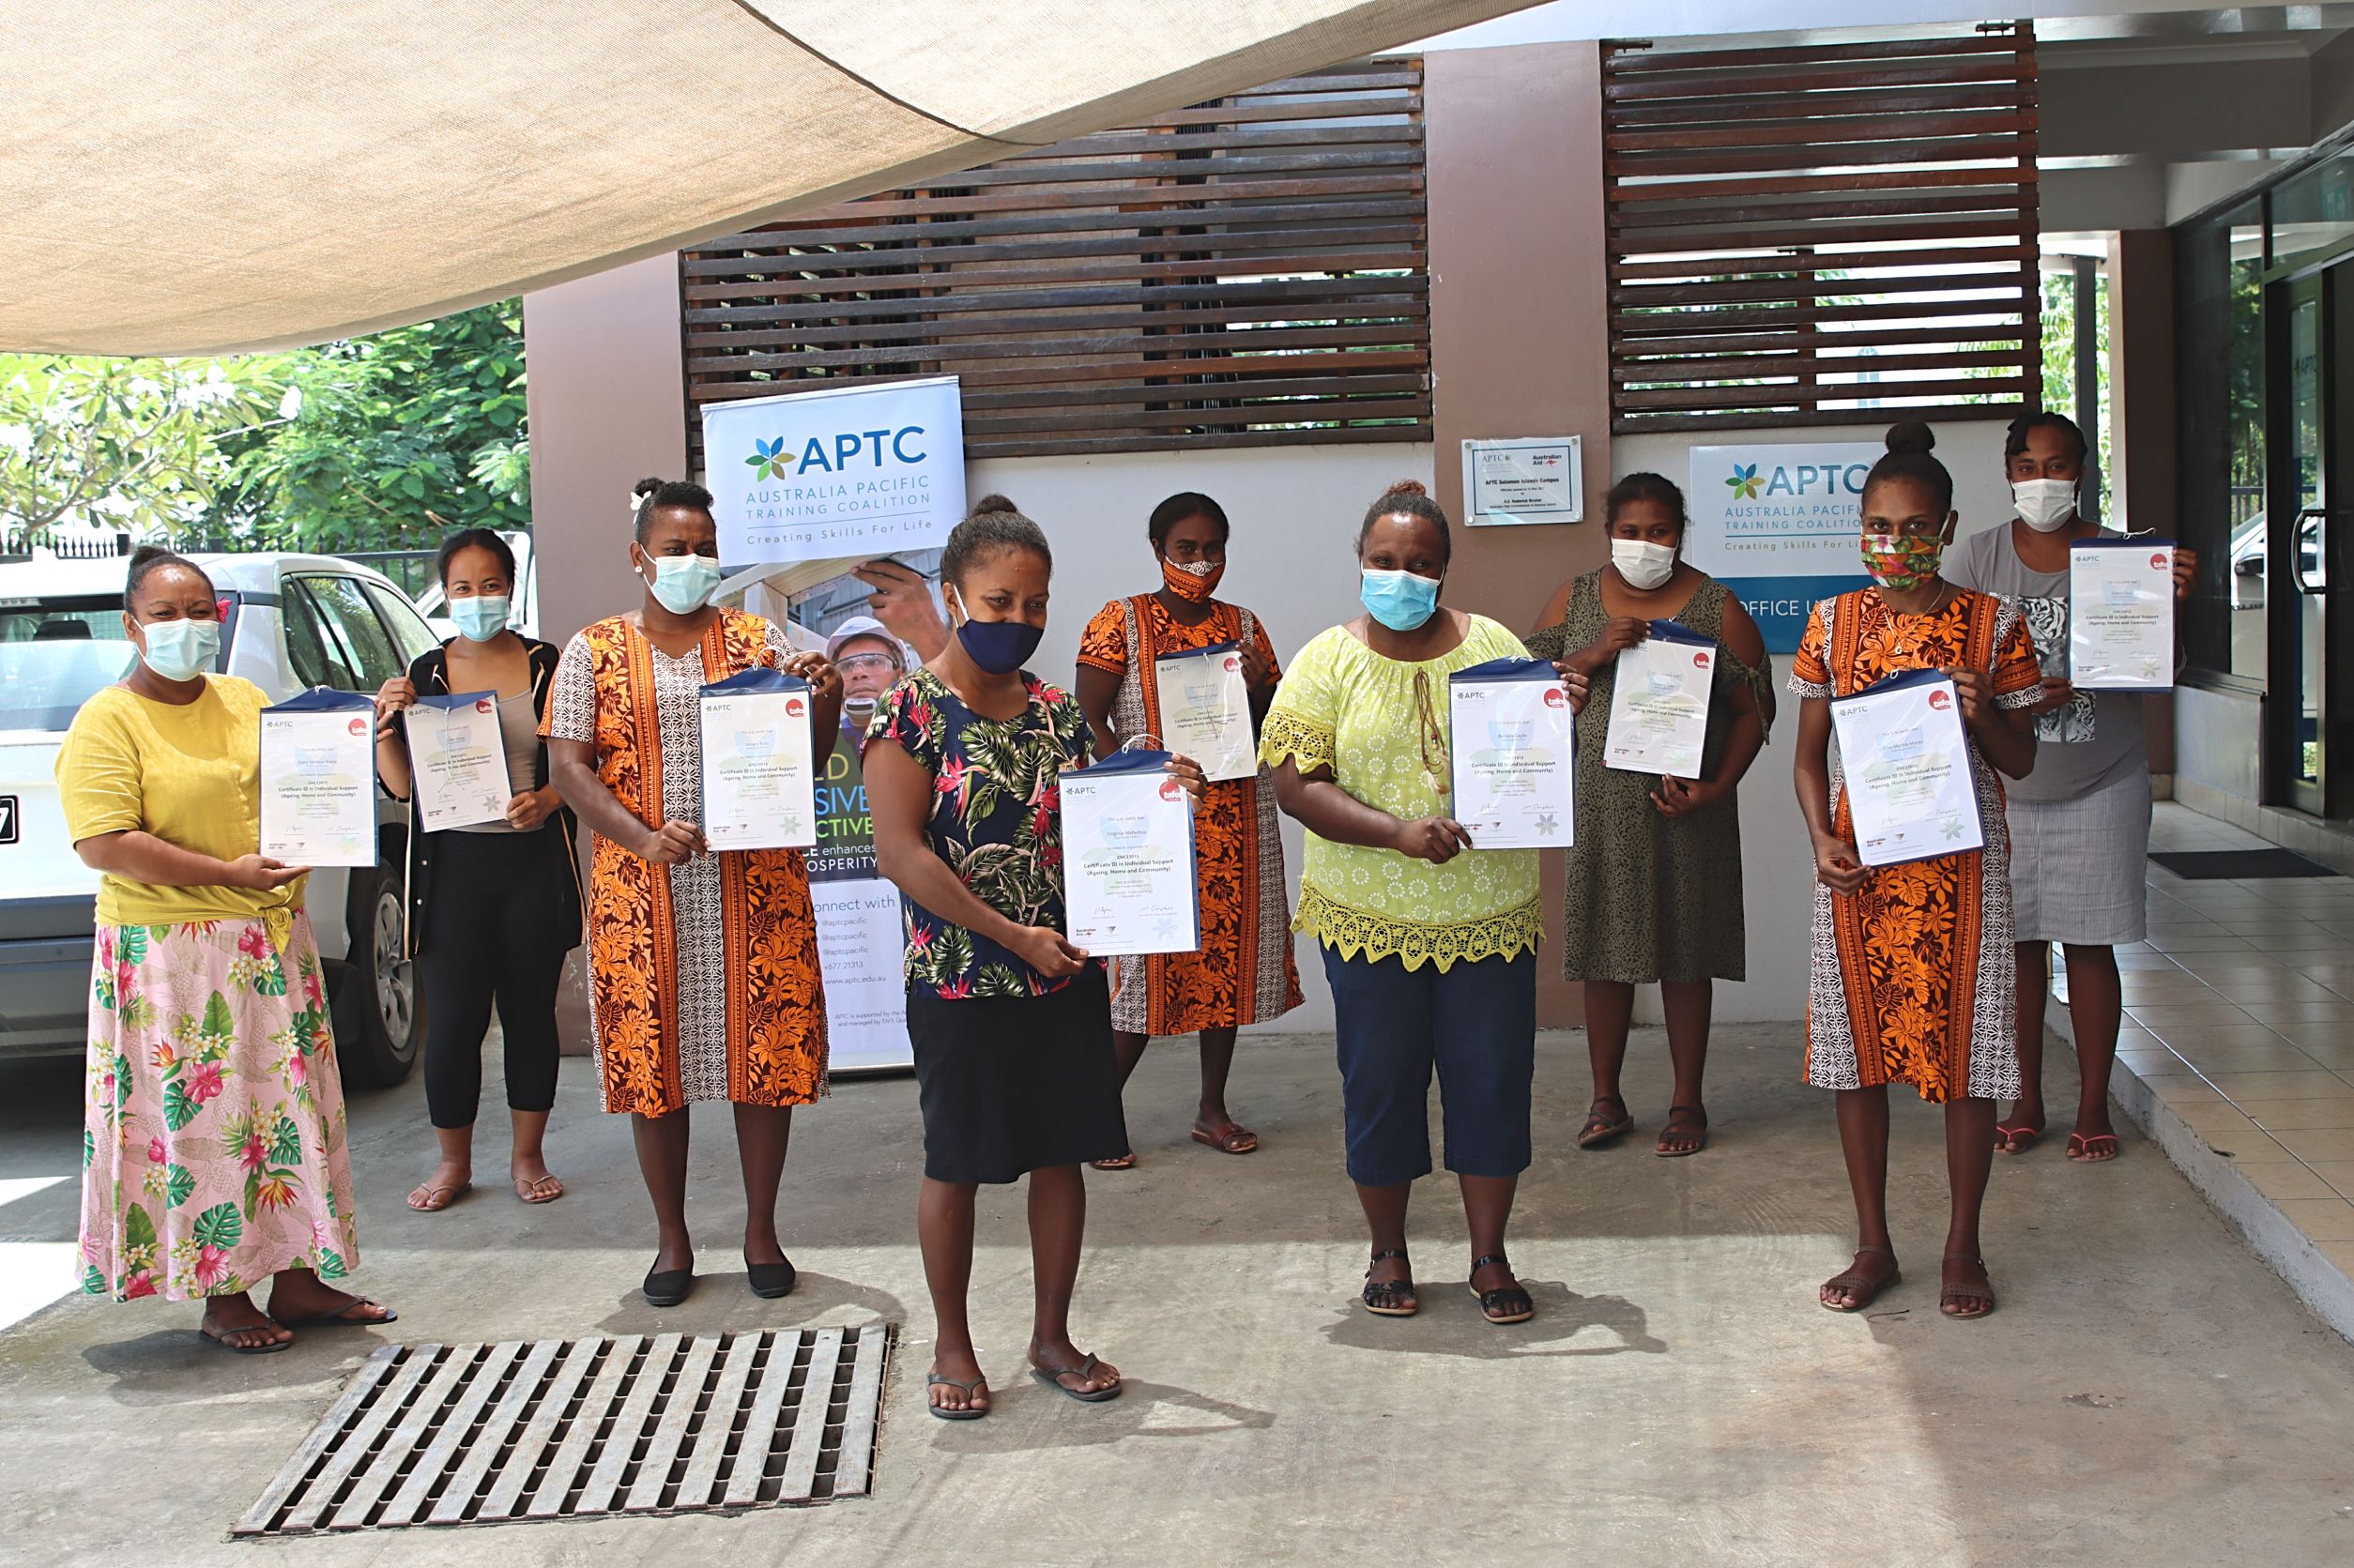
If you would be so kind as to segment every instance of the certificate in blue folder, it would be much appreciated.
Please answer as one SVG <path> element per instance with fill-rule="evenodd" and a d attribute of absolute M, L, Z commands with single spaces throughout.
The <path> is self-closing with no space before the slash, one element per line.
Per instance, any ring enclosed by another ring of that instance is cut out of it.
<path fill-rule="evenodd" d="M 1506 658 L 1472 666 L 1449 676 L 1452 815 L 1467 830 L 1475 850 L 1562 847 L 1574 843 L 1574 717 L 1558 671 L 1546 660 Z"/>
<path fill-rule="evenodd" d="M 1939 670 L 1914 670 L 1892 676 L 1857 693 L 1831 701 L 1831 715 L 1840 748 L 1841 772 L 1860 861 L 1867 866 L 1884 866 L 1981 848 L 1984 842 L 1972 762 L 1958 693 L 1951 680 Z"/>
<path fill-rule="evenodd" d="M 817 843 L 810 688 L 802 678 L 761 664 L 699 689 L 702 830 L 711 850 L 804 848 Z"/>
<path fill-rule="evenodd" d="M 1064 862 L 1065 934 L 1074 945 L 1097 957 L 1196 951 L 1200 946 L 1192 802 L 1179 780 L 1167 771 L 1170 752 L 1126 751 L 1085 769 L 1063 771 L 1059 782 Z"/>

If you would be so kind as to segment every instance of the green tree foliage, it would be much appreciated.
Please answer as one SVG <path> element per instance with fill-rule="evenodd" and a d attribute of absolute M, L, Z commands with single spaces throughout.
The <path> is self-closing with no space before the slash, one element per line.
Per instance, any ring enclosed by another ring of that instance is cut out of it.
<path fill-rule="evenodd" d="M 11 536 L 38 538 L 58 526 L 120 528 L 142 534 L 172 534 L 204 512 L 229 480 L 231 462 L 223 438 L 256 439 L 277 406 L 277 392 L 239 362 L 0 354 L 0 528 Z"/>
<path fill-rule="evenodd" d="M 276 358 L 286 419 L 270 426 L 226 434 L 220 443 L 232 464 L 209 520 L 215 528 L 262 547 L 339 551 L 427 544 L 451 527 L 524 528 L 529 524 L 528 457 L 520 301 L 512 300 Z"/>
<path fill-rule="evenodd" d="M 333 552 L 431 546 L 451 526 L 528 527 L 529 468 L 520 301 L 511 299 L 419 325 L 285 354 L 205 361 L 0 355 L 0 531 L 37 538 L 56 525 L 120 527 L 166 541 Z"/>

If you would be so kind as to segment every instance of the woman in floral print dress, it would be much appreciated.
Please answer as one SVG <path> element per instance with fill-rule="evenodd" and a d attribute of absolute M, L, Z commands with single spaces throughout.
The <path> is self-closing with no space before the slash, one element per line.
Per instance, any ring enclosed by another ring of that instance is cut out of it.
<path fill-rule="evenodd" d="M 85 1108 L 81 1245 L 83 1290 L 93 1295 L 206 1301 L 201 1332 L 242 1354 L 283 1350 L 303 1325 L 390 1323 L 392 1312 L 334 1286 L 358 1265 L 344 1113 L 316 946 L 301 903 L 304 871 L 259 855 L 259 713 L 268 698 L 248 681 L 214 674 L 221 633 L 213 586 L 196 565 L 149 546 L 129 564 L 125 627 L 140 656 L 125 677 L 83 706 L 59 753 L 55 774 L 69 831 L 84 862 L 99 871 Z M 267 1316 L 248 1293 L 267 1277 L 273 1284 Z"/>
<path fill-rule="evenodd" d="M 1068 1317 L 1085 1223 L 1083 1165 L 1127 1149 L 1104 968 L 1065 937 L 1059 776 L 1089 762 L 1093 737 L 1075 699 L 1023 669 L 1045 630 L 1051 556 L 1044 533 L 1002 497 L 991 495 L 951 534 L 940 561 L 944 596 L 957 625 L 948 647 L 889 692 L 874 717 L 863 753 L 880 874 L 901 890 L 906 923 L 907 1016 L 925 1134 L 925 1174 L 918 1211 L 919 1237 L 938 1328 L 926 1397 L 933 1416 L 956 1422 L 982 1418 L 991 1403 L 966 1317 L 978 1186 L 1027 1180 L 1036 1302 L 1027 1358 L 1035 1378 L 1072 1399 L 1100 1403 L 1122 1393 L 1119 1370 L 1072 1344 Z M 1199 800 L 1200 770 L 1181 758 L 1169 765 Z"/>

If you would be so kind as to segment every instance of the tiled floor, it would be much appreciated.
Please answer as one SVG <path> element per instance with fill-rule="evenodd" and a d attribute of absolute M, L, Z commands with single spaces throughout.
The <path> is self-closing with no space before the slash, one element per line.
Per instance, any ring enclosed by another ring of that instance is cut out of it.
<path fill-rule="evenodd" d="M 2118 953 L 2127 1017 L 2118 1043 L 2119 1064 L 2298 1226 L 2316 1252 L 2354 1276 L 2354 877 L 2241 881 L 2188 881 L 2152 862 L 2148 868 L 2148 940 Z M 2151 841 L 2154 851 L 2268 848 L 2262 839 L 2170 802 L 2159 805 Z"/>

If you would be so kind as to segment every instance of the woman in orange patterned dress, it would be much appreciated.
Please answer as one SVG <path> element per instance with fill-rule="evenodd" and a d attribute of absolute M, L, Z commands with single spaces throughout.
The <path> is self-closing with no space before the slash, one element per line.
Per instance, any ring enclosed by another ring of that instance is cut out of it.
<path fill-rule="evenodd" d="M 1152 956 L 1117 964 L 1112 1012 L 1121 1078 L 1124 1086 L 1153 1036 L 1200 1034 L 1202 1082 L 1192 1139 L 1230 1155 L 1252 1152 L 1259 1138 L 1230 1116 L 1224 1096 L 1240 1026 L 1277 1018 L 1302 1002 L 1293 957 L 1278 822 L 1271 780 L 1258 775 L 1206 784 L 1195 825 L 1201 946 L 1198 952 Z M 1134 736 L 1162 736 L 1154 663 L 1161 656 L 1231 644 L 1241 663 L 1256 729 L 1273 698 L 1281 673 L 1264 628 L 1249 611 L 1211 598 L 1224 571 L 1230 525 L 1221 507 L 1205 494 L 1182 493 L 1157 506 L 1147 527 L 1165 581 L 1157 591 L 1107 603 L 1084 630 L 1075 693 L 1106 757 Z M 1094 1165 L 1103 1169 L 1131 1168 L 1133 1150 Z"/>
<path fill-rule="evenodd" d="M 763 663 L 808 679 L 814 752 L 820 766 L 836 742 L 842 693 L 838 674 L 821 654 L 796 651 L 772 622 L 708 603 L 720 579 L 710 493 L 692 483 L 640 480 L 630 558 L 646 589 L 640 609 L 590 625 L 571 639 L 557 668 L 543 724 L 557 789 L 594 836 L 588 914 L 592 1019 L 603 1108 L 633 1116 L 635 1148 L 660 1227 L 657 1256 L 642 1287 L 650 1305 L 677 1305 L 694 1286 L 694 1255 L 684 1215 L 690 1103 L 721 1100 L 732 1103 L 747 1204 L 742 1253 L 754 1294 L 777 1298 L 791 1290 L 795 1274 L 776 1235 L 775 1206 L 794 1105 L 813 1103 L 826 1088 L 826 1023 L 815 921 L 801 850 L 709 851 L 700 833 L 699 688 Z"/>
<path fill-rule="evenodd" d="M 1808 1081 L 1838 1091 L 1838 1124 L 1858 1219 L 1859 1246 L 1850 1267 L 1820 1287 L 1821 1304 L 1834 1311 L 1858 1312 L 1900 1277 L 1886 1219 L 1889 1083 L 1910 1083 L 1926 1102 L 1944 1103 L 1952 1209 L 1942 1268 L 1940 1311 L 1954 1318 L 1982 1317 L 1995 1306 L 1979 1240 L 1980 1211 L 1990 1171 L 1996 1099 L 2016 1094 L 2019 1075 L 2012 1020 L 2015 977 L 2001 775 L 2026 777 L 2036 758 L 2030 710 L 2041 698 L 2040 667 L 2018 609 L 2009 601 L 1952 586 L 1937 571 L 1956 526 L 1950 475 L 1933 455 L 1929 427 L 1911 420 L 1895 426 L 1862 491 L 1862 555 L 1875 585 L 1816 604 L 1794 663 L 1789 690 L 1802 701 L 1796 767 L 1796 792 L 1812 842 L 1817 873 L 1807 1055 Z M 1851 695 L 1899 671 L 1944 669 L 1961 699 L 1984 848 L 1870 869 L 1860 862 L 1844 790 L 1828 765 L 1831 698 Z"/>

